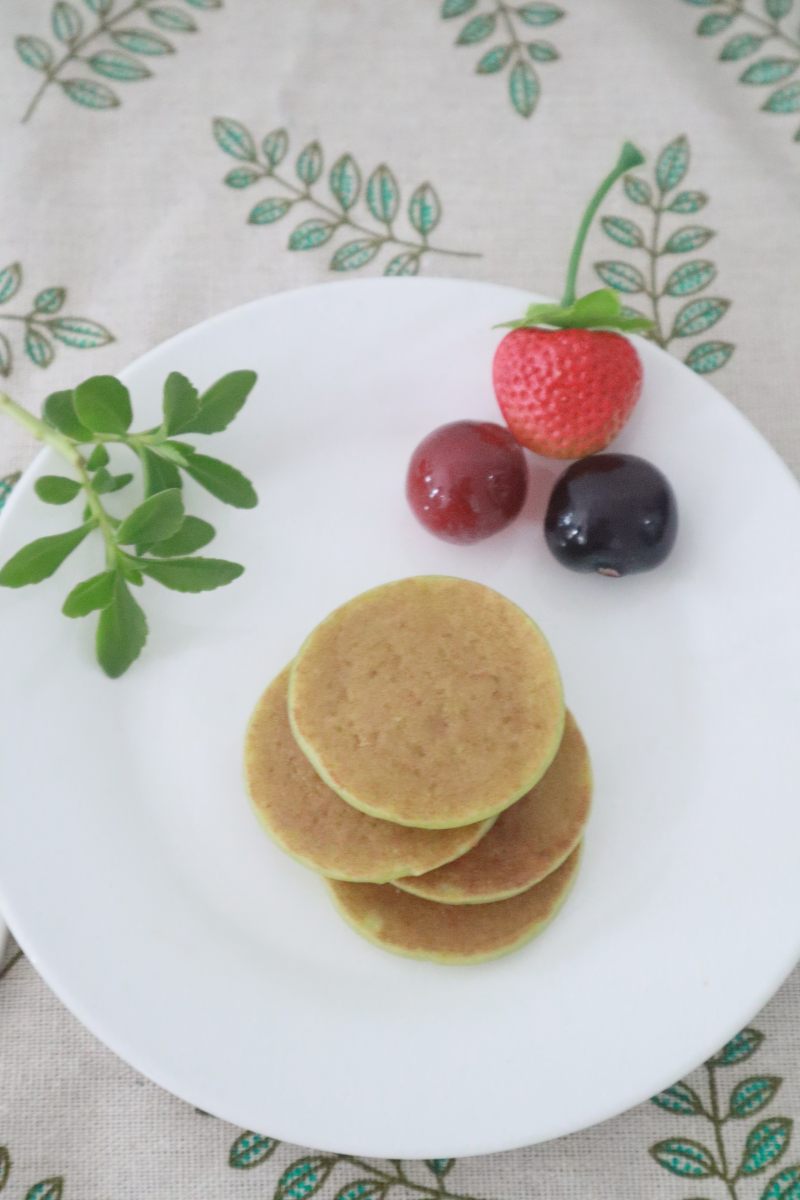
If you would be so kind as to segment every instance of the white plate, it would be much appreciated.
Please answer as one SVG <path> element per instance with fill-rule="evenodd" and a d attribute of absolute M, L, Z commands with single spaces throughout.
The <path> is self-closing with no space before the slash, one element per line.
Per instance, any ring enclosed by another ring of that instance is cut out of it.
<path fill-rule="evenodd" d="M 617 446 L 658 462 L 673 481 L 682 512 L 678 543 L 667 565 L 649 575 L 616 581 L 570 573 L 553 561 L 543 544 L 540 516 L 557 463 L 534 462 L 531 503 L 512 529 L 477 547 L 448 547 L 417 526 L 404 500 L 404 470 L 415 442 L 440 422 L 460 417 L 497 418 L 490 381 L 495 322 L 515 316 L 531 297 L 510 289 L 452 281 L 376 280 L 329 285 L 269 298 L 208 322 L 153 351 L 125 372 L 141 426 L 155 421 L 165 373 L 178 368 L 203 385 L 233 367 L 256 367 L 259 388 L 217 449 L 255 479 L 262 501 L 254 512 L 232 511 L 190 488 L 191 508 L 218 524 L 217 552 L 247 563 L 244 579 L 216 593 L 187 597 L 146 586 L 152 634 L 145 656 L 121 681 L 108 681 L 93 663 L 91 622 L 67 622 L 56 611 L 70 585 L 97 567 L 98 547 L 85 545 L 48 584 L 1 596 L 0 664 L 16 703 L 3 713 L 1 766 L 0 904 L 17 939 L 62 999 L 93 1032 L 141 1071 L 198 1106 L 248 1128 L 323 1149 L 392 1157 L 456 1156 L 515 1147 L 579 1129 L 635 1104 L 691 1069 L 754 1015 L 792 968 L 800 950 L 798 667 L 800 592 L 798 491 L 787 470 L 752 428 L 709 385 L 650 344 L 639 343 L 647 377 L 643 399 Z M 337 917 L 320 882 L 270 844 L 247 807 L 240 764 L 244 726 L 259 692 L 330 608 L 379 581 L 429 571 L 482 579 L 521 604 L 541 622 L 562 665 L 568 699 L 589 738 L 596 774 L 596 800 L 579 884 L 553 927 L 517 955 L 481 967 L 449 968 L 392 957 L 362 940 Z M 44 507 L 31 494 L 36 476 L 57 466 L 45 453 L 14 491 L 0 535 L 0 560 L 33 536 L 64 528 L 66 511 Z"/>

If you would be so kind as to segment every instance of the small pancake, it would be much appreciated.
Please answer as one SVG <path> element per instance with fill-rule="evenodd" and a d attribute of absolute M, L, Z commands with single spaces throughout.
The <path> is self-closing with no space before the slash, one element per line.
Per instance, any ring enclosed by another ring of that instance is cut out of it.
<path fill-rule="evenodd" d="M 591 765 L 584 740 L 571 713 L 567 710 L 564 734 L 554 761 L 540 782 L 525 796 L 498 817 L 490 833 L 465 855 L 452 862 L 418 878 L 396 880 L 396 886 L 414 895 L 447 904 L 473 904 L 500 901 L 516 895 L 539 883 L 561 864 L 575 848 L 582 837 L 589 813 L 591 798 Z"/>
<path fill-rule="evenodd" d="M 250 795 L 257 815 L 269 833 L 285 851 L 305 865 L 331 878 L 383 883 L 405 875 L 426 872 L 470 850 L 491 827 L 491 820 L 452 830 L 415 830 L 364 815 L 345 802 L 317 776 L 292 736 L 287 710 L 288 667 L 270 684 L 257 705 L 248 727 L 245 750 L 245 769 Z"/>
<path fill-rule="evenodd" d="M 329 882 L 334 900 L 343 916 L 359 934 L 383 948 L 406 956 L 450 964 L 479 962 L 498 957 L 516 949 L 539 933 L 554 917 L 565 900 L 576 875 L 580 856 L 579 846 L 560 867 L 539 884 L 518 896 L 495 903 L 475 905 L 444 905 L 412 896 L 394 886 Z"/>
<path fill-rule="evenodd" d="M 561 681 L 553 653 L 537 625 L 511 601 L 481 584 L 449 577 L 421 576 L 383 585 L 350 600 L 317 626 L 301 648 L 290 675 L 289 713 L 295 738 L 317 771 L 345 801 L 368 814 L 404 825 L 430 829 L 462 826 L 498 814 L 531 789 L 549 767 L 563 734 L 564 712 Z"/>

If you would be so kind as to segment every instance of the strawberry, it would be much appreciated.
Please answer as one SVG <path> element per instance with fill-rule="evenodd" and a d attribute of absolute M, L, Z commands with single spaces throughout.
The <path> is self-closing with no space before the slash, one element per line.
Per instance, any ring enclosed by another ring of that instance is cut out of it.
<path fill-rule="evenodd" d="M 636 350 L 622 332 L 643 332 L 653 325 L 648 319 L 624 315 L 618 294 L 603 288 L 576 299 L 575 284 L 581 255 L 590 224 L 605 194 L 624 172 L 644 161 L 638 149 L 626 142 L 617 164 L 593 197 L 581 223 L 570 260 L 564 297 L 561 304 L 532 304 L 521 319 L 504 325 L 511 330 L 499 344 L 494 358 L 493 379 L 495 395 L 508 426 L 520 444 L 546 457 L 577 459 L 604 449 L 623 427 L 639 397 L 642 384 L 642 366 Z"/>

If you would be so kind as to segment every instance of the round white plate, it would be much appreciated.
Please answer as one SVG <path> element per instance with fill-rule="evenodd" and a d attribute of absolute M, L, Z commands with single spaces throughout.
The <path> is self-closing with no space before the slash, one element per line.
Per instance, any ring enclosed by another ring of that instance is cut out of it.
<path fill-rule="evenodd" d="M 461 282 L 383 279 L 323 286 L 276 296 L 219 317 L 162 345 L 125 372 L 140 427 L 156 421 L 164 375 L 177 368 L 203 386 L 230 368 L 256 367 L 260 383 L 240 418 L 211 448 L 253 477 L 262 501 L 253 512 L 235 511 L 188 487 L 190 509 L 215 521 L 220 534 L 211 551 L 248 564 L 235 585 L 203 596 L 176 595 L 148 583 L 144 600 L 153 633 L 143 658 L 122 680 L 108 681 L 92 660 L 93 621 L 68 622 L 57 611 L 68 588 L 98 567 L 98 546 L 85 543 L 49 583 L 1 596 L 0 664 L 17 701 L 2 716 L 0 904 L 18 941 L 61 998 L 95 1034 L 146 1075 L 205 1110 L 272 1136 L 328 1150 L 392 1157 L 460 1156 L 514 1147 L 578 1130 L 643 1100 L 700 1062 L 752 1017 L 793 967 L 800 951 L 798 668 L 800 585 L 798 489 L 784 466 L 744 419 L 705 382 L 650 344 L 639 343 L 646 380 L 642 401 L 616 447 L 649 456 L 672 478 L 682 522 L 675 552 L 661 570 L 617 581 L 571 573 L 554 562 L 542 542 L 541 515 L 558 464 L 532 460 L 532 495 L 522 520 L 478 547 L 449 547 L 417 526 L 404 499 L 404 470 L 415 443 L 438 423 L 461 417 L 497 419 L 490 378 L 496 322 L 516 316 L 531 297 L 506 288 Z M 308 632 L 334 605 L 381 581 L 431 571 L 481 579 L 520 603 L 540 622 L 561 662 L 568 700 L 589 739 L 596 775 L 596 799 L 579 883 L 557 921 L 522 952 L 483 967 L 450 968 L 394 957 L 361 940 L 336 914 L 320 881 L 275 849 L 248 809 L 241 773 L 242 737 L 252 705 Z M 44 453 L 15 490 L 0 531 L 0 558 L 72 518 L 32 496 L 34 478 L 58 465 Z"/>

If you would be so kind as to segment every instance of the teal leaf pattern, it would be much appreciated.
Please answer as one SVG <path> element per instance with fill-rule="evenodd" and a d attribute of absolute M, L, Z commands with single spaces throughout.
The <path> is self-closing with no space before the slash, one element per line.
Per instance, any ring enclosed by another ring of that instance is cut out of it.
<path fill-rule="evenodd" d="M 347 235 L 334 250 L 328 264 L 336 272 L 356 271 L 375 261 L 385 249 L 390 252 L 382 271 L 389 276 L 410 276 L 418 274 L 423 261 L 430 255 L 477 257 L 473 252 L 449 249 L 429 241 L 443 219 L 443 204 L 434 186 L 426 181 L 412 189 L 403 215 L 401 187 L 394 171 L 385 162 L 365 173 L 350 152 L 338 155 L 324 179 L 324 153 L 319 141 L 308 143 L 295 161 L 295 178 L 280 168 L 289 151 L 289 135 L 283 128 L 269 132 L 259 144 L 242 122 L 229 118 L 214 118 L 211 131 L 220 150 L 238 163 L 223 176 L 225 185 L 237 191 L 267 180 L 273 194 L 260 198 L 250 207 L 247 219 L 251 225 L 272 225 L 296 208 L 302 217 L 289 234 L 288 248 L 293 251 L 312 251 L 332 241 L 339 233 Z M 397 225 L 405 217 L 410 228 L 405 233 Z"/>
<path fill-rule="evenodd" d="M 731 1039 L 711 1061 L 716 1066 L 732 1066 L 748 1059 L 757 1052 L 764 1040 L 764 1036 L 760 1031 L 748 1027 Z"/>
<path fill-rule="evenodd" d="M 30 362 L 37 367 L 46 368 L 53 360 L 55 353 L 54 341 L 76 349 L 96 349 L 113 341 L 114 337 L 106 327 L 88 318 L 58 315 L 67 299 L 67 289 L 56 286 L 44 288 L 35 295 L 31 307 L 25 311 L 9 311 L 5 306 L 17 296 L 23 283 L 23 272 L 19 263 L 14 263 L 0 270 L 0 326 L 7 321 L 10 331 L 17 330 L 21 332 L 23 352 Z M 0 327 L 0 376 L 9 377 L 16 361 L 11 339 Z"/>
<path fill-rule="evenodd" d="M 25 1200 L 61 1200 L 63 1189 L 63 1177 L 55 1177 L 41 1181 L 29 1189 L 25 1196 Z"/>
<path fill-rule="evenodd" d="M 497 75 L 508 70 L 507 91 L 511 107 L 520 117 L 530 118 L 536 110 L 542 91 L 540 77 L 534 65 L 551 63 L 559 59 L 559 51 L 550 41 L 530 40 L 525 27 L 544 27 L 552 25 L 566 15 L 563 9 L 543 0 L 517 5 L 507 3 L 503 0 L 494 0 L 485 11 L 474 13 L 478 0 L 444 0 L 440 9 L 441 19 L 450 20 L 470 14 L 455 38 L 455 44 L 460 47 L 477 45 L 496 35 L 498 40 L 481 54 L 474 69 L 479 76 Z"/>
<path fill-rule="evenodd" d="M 738 1174 L 742 1176 L 749 1176 L 762 1172 L 783 1156 L 788 1147 L 791 1136 L 793 1122 L 787 1118 L 779 1117 L 765 1120 L 757 1125 L 748 1136 L 741 1165 Z"/>
<path fill-rule="evenodd" d="M 601 227 L 608 238 L 638 255 L 642 266 L 619 260 L 595 262 L 595 271 L 605 284 L 623 294 L 645 294 L 650 310 L 634 314 L 647 316 L 655 323 L 648 336 L 664 349 L 688 338 L 701 335 L 721 321 L 730 307 L 730 301 L 716 295 L 693 298 L 708 288 L 717 276 L 716 264 L 706 259 L 691 258 L 674 266 L 665 275 L 661 269 L 662 260 L 690 254 L 705 246 L 715 235 L 715 230 L 702 225 L 680 224 L 670 230 L 666 225 L 676 217 L 697 213 L 709 203 L 706 193 L 684 186 L 691 162 L 691 150 L 687 137 L 679 136 L 667 144 L 656 157 L 653 182 L 639 176 L 626 176 L 623 185 L 625 195 L 640 211 L 649 210 L 651 222 L 634 221 L 626 216 L 602 216 Z M 685 348 L 683 362 L 698 374 L 708 374 L 724 367 L 736 349 L 732 343 L 713 340 Z M 665 310 L 680 302 L 670 315 Z M 669 1098 L 669 1090 L 661 1095 Z"/>
<path fill-rule="evenodd" d="M 703 1112 L 703 1105 L 696 1091 L 686 1083 L 681 1082 L 666 1089 L 653 1098 L 653 1103 L 667 1111 L 679 1115 L 692 1116 Z"/>
<path fill-rule="evenodd" d="M 680 1139 L 672 1138 L 658 1143 L 651 1147 L 650 1153 L 658 1164 L 673 1174 L 687 1178 L 707 1178 L 719 1174 L 712 1154 L 706 1147 L 693 1139 L 684 1138 Z"/>
<path fill-rule="evenodd" d="M 322 1188 L 337 1162 L 336 1156 L 328 1155 L 308 1155 L 295 1160 L 284 1172 L 279 1179 L 275 1194 L 275 1200 L 308 1200 Z"/>
<path fill-rule="evenodd" d="M 55 44 L 36 35 L 20 35 L 15 40 L 16 53 L 26 65 L 45 75 L 22 117 L 23 123 L 32 117 L 49 89 L 57 85 L 63 95 L 82 108 L 97 111 L 116 109 L 121 102 L 117 93 L 106 84 L 72 74 L 84 67 L 103 77 L 124 83 L 148 79 L 154 72 L 135 56 L 149 58 L 174 54 L 175 46 L 163 33 L 183 35 L 196 32 L 199 28 L 192 11 L 222 8 L 222 0 L 181 0 L 189 9 L 176 5 L 154 5 L 151 0 L 84 0 L 85 7 L 95 19 L 87 23 L 86 13 L 70 0 L 56 0 L 51 9 L 50 28 Z M 153 29 L 131 26 L 133 17 L 149 22 Z"/>
<path fill-rule="evenodd" d="M 744 1079 L 735 1087 L 731 1095 L 729 1109 L 731 1117 L 738 1118 L 745 1118 L 759 1111 L 772 1101 L 782 1083 L 781 1079 L 775 1076 L 757 1076 Z"/>
<path fill-rule="evenodd" d="M 800 1164 L 786 1168 L 773 1178 L 762 1193 L 760 1200 L 800 1200 Z"/>
<path fill-rule="evenodd" d="M 718 59 L 724 64 L 737 64 L 765 48 L 770 51 L 767 55 L 752 62 L 739 72 L 738 81 L 750 87 L 773 86 L 796 73 L 800 65 L 800 31 L 790 22 L 795 0 L 709 0 L 701 7 L 713 7 L 715 11 L 705 14 L 696 26 L 698 36 L 709 38 L 729 32 L 718 54 Z M 781 115 L 800 113 L 800 86 L 780 89 L 760 105 L 763 112 Z M 800 143 L 800 125 L 795 131 L 793 141 Z M 698 0 L 684 0 L 696 8 Z"/>
<path fill-rule="evenodd" d="M 250 1169 L 263 1163 L 274 1153 L 280 1143 L 273 1139 L 256 1133 L 252 1131 L 244 1131 L 233 1143 L 229 1152 L 229 1165 L 236 1169 Z"/>

